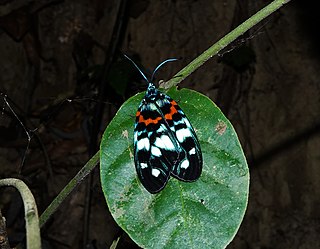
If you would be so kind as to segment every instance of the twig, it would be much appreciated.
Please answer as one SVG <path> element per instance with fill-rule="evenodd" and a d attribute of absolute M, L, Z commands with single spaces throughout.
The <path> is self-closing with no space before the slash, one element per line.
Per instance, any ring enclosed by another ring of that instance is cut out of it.
<path fill-rule="evenodd" d="M 81 183 L 86 176 L 91 172 L 98 163 L 99 161 L 99 154 L 100 152 L 98 151 L 84 166 L 77 174 L 65 187 L 41 215 L 40 218 L 40 227 L 42 227 L 48 220 L 70 193 L 74 190 L 77 185 Z"/>
<path fill-rule="evenodd" d="M 2 93 L 1 94 L 2 98 L 3 97 L 4 102 L 10 110 L 16 119 L 20 124 L 21 126 L 24 130 L 27 136 L 28 141 L 26 149 L 21 162 L 18 172 L 21 173 L 21 171 L 25 161 L 27 152 L 28 152 L 31 140 L 31 136 L 30 133 L 24 125 L 23 123 L 13 109 L 9 103 L 7 99 L 7 95 L 6 95 Z"/>

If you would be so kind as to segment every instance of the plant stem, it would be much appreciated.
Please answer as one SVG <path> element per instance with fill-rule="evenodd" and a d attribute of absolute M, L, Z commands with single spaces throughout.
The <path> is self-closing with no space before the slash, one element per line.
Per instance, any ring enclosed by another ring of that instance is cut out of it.
<path fill-rule="evenodd" d="M 40 227 L 41 227 L 47 222 L 50 217 L 56 210 L 60 205 L 78 184 L 81 183 L 84 178 L 91 172 L 98 163 L 99 162 L 99 158 L 100 152 L 98 151 L 84 166 L 77 174 L 64 188 L 41 215 L 40 218 Z"/>
<path fill-rule="evenodd" d="M 27 249 L 41 249 L 41 244 L 40 231 L 38 213 L 36 203 L 34 198 L 30 190 L 26 184 L 22 181 L 18 179 L 10 178 L 5 179 L 0 179 L 0 187 L 5 186 L 11 186 L 16 188 L 19 192 L 22 198 L 24 205 L 25 214 L 26 228 L 26 233 Z"/>
<path fill-rule="evenodd" d="M 274 1 L 259 11 L 236 28 L 226 35 L 196 58 L 185 67 L 181 70 L 171 79 L 162 86 L 166 89 L 168 89 L 178 84 L 197 69 L 208 60 L 232 42 L 251 28 L 277 10 L 285 4 L 291 1 L 289 0 L 274 0 Z"/>

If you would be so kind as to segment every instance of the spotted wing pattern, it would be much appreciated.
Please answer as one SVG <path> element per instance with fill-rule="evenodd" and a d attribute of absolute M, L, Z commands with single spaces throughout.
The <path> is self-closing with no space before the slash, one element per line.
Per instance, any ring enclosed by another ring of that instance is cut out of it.
<path fill-rule="evenodd" d="M 184 113 L 175 101 L 168 96 L 169 95 L 159 94 L 163 96 L 163 100 L 161 97 L 157 102 L 161 109 L 167 123 L 177 142 L 183 150 L 183 160 L 179 161 L 179 163 L 175 165 L 171 172 L 172 175 L 180 180 L 185 181 L 193 181 L 197 180 L 200 176 L 202 169 L 202 155 L 199 143 L 195 132 L 192 126 L 187 118 Z"/>
<path fill-rule="evenodd" d="M 136 116 L 136 120 L 134 130 L 134 155 L 136 170 L 139 178 L 144 187 L 151 193 L 157 193 L 163 189 L 169 179 L 170 175 L 180 180 L 189 182 L 197 180 L 200 176 L 202 169 L 202 156 L 200 146 L 195 132 L 189 121 L 177 103 L 167 95 L 158 91 L 152 83 L 150 82 L 144 99 L 140 103 Z"/>

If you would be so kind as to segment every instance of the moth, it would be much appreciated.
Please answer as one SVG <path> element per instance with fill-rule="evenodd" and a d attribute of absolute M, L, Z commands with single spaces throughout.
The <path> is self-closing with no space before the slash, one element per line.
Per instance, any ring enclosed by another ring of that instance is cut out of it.
<path fill-rule="evenodd" d="M 152 82 L 155 73 L 165 63 L 177 60 L 178 59 L 168 59 L 158 65 L 154 71 L 150 81 L 146 77 L 138 67 L 129 57 L 125 55 L 139 71 L 148 84 L 147 90 L 144 97 L 141 102 L 136 113 L 136 118 L 134 126 L 134 161 L 137 174 L 140 181 L 147 191 L 153 194 L 160 192 L 166 185 L 171 175 L 172 177 L 185 182 L 192 182 L 197 180 L 201 176 L 203 162 L 200 144 L 193 128 L 190 122 L 175 100 L 164 93 L 158 90 Z"/>

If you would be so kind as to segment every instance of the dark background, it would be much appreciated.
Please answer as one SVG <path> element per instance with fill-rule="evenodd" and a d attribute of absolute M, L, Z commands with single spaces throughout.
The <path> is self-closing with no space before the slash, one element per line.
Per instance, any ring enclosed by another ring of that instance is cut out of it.
<path fill-rule="evenodd" d="M 243 0 L 239 1 L 185 0 L 134 1 L 98 0 L 62 1 L 0 0 L 0 83 L 1 99 L 0 132 L 0 178 L 16 177 L 24 180 L 32 190 L 37 202 L 40 214 L 98 148 L 101 134 L 123 101 L 135 93 L 146 89 L 146 84 L 128 61 L 124 60 L 121 52 L 126 53 L 148 72 L 165 59 L 171 57 L 182 58 L 177 62 L 168 64 L 158 72 L 157 79 L 168 79 L 215 42 L 271 1 Z M 201 92 L 215 101 L 235 126 L 247 157 L 251 174 L 249 205 L 245 218 L 236 237 L 227 248 L 320 248 L 320 166 L 320 117 L 320 108 L 319 17 L 314 1 L 292 1 L 244 35 L 186 79 L 178 86 L 191 88 Z M 100 188 L 98 167 L 89 179 L 82 183 L 62 205 L 42 230 L 43 248 L 82 248 L 85 244 L 91 248 L 108 248 L 114 239 L 121 234 L 119 248 L 135 248 L 134 244 L 117 226 L 110 215 Z M 0 191 L 0 207 L 7 220 L 8 231 L 12 246 L 24 239 L 23 207 L 19 196 L 14 190 L 6 188 Z M 4 95 L 32 137 L 27 151 L 28 141 L 25 131 L 4 102 Z"/>

